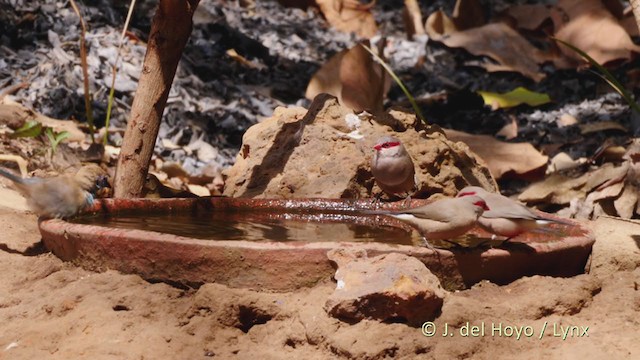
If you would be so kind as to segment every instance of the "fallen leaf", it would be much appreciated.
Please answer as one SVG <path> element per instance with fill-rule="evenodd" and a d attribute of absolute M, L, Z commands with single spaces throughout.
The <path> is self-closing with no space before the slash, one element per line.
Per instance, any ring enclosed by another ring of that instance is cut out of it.
<path fill-rule="evenodd" d="M 579 125 L 580 130 L 582 135 L 588 135 L 586 134 L 594 133 L 611 130 L 616 130 L 624 132 L 628 132 L 627 131 L 626 127 L 615 121 L 601 121 L 603 122 L 588 123 Z"/>
<path fill-rule="evenodd" d="M 552 158 L 546 172 L 547 174 L 554 173 L 554 172 L 567 170 L 575 168 L 587 162 L 585 158 L 576 159 L 576 160 L 572 159 L 568 154 L 564 152 L 560 152 Z"/>
<path fill-rule="evenodd" d="M 638 201 L 638 196 L 640 189 L 632 184 L 626 184 L 622 193 L 614 202 L 614 206 L 619 216 L 623 218 L 628 219 L 632 217 L 636 209 L 636 205 Z"/>
<path fill-rule="evenodd" d="M 522 104 L 526 104 L 532 106 L 539 106 L 550 102 L 551 100 L 548 94 L 534 92 L 522 87 L 519 87 L 511 91 L 503 94 L 483 91 L 476 91 L 483 99 L 485 104 L 490 106 L 494 110 L 504 108 L 514 107 Z"/>
<path fill-rule="evenodd" d="M 200 185 L 191 184 L 187 184 L 187 187 L 189 191 L 195 195 L 202 197 L 207 196 L 211 196 L 211 193 L 208 188 L 205 187 Z"/>
<path fill-rule="evenodd" d="M 159 170 L 163 172 L 167 175 L 167 178 L 172 178 L 177 177 L 184 178 L 188 178 L 189 176 L 188 172 L 179 164 L 175 162 L 166 162 Z M 164 182 L 167 179 L 160 178 L 158 179 Z"/>
<path fill-rule="evenodd" d="M 626 30 L 622 27 L 619 21 L 603 4 L 601 0 L 560 0 L 556 8 L 551 10 L 551 17 L 554 23 L 555 31 L 554 37 L 573 45 L 586 53 L 601 65 L 611 61 L 620 60 L 630 60 L 632 53 L 640 53 L 640 47 L 634 44 Z M 566 60 L 558 59 L 555 65 L 562 68 L 572 67 L 574 63 L 582 64 L 586 62 L 577 52 L 562 46 L 560 50 L 564 55 Z M 567 63 L 566 59 L 572 60 Z"/>
<path fill-rule="evenodd" d="M 436 40 L 443 42 L 447 46 L 455 48 L 460 47 L 474 55 L 487 56 L 497 61 L 498 65 L 486 63 L 482 66 L 489 71 L 510 71 L 517 72 L 536 81 L 542 80 L 546 76 L 539 71 L 539 65 L 550 59 L 550 56 L 532 45 L 516 31 L 504 23 L 492 23 L 480 27 L 454 33 Z"/>
<path fill-rule="evenodd" d="M 426 34 L 421 11 L 417 0 L 404 0 L 403 19 L 408 38 L 412 40 L 415 35 L 422 35 Z"/>
<path fill-rule="evenodd" d="M 578 121 L 574 116 L 565 113 L 560 116 L 556 123 L 560 128 L 574 125 L 578 123 Z"/>
<path fill-rule="evenodd" d="M 465 30 L 478 27 L 484 25 L 486 22 L 484 12 L 484 8 L 478 0 L 457 0 L 452 15 L 452 19 L 458 30 Z"/>
<path fill-rule="evenodd" d="M 383 100 L 386 93 L 390 86 L 390 82 L 387 80 L 388 76 L 382 66 L 374 61 L 372 57 L 362 45 L 358 44 L 347 52 L 343 57 L 340 68 L 340 80 L 342 84 L 341 97 L 344 104 L 358 113 L 366 110 L 375 115 L 383 112 Z"/>
<path fill-rule="evenodd" d="M 594 191 L 589 194 L 589 196 L 593 201 L 597 201 L 610 198 L 618 197 L 621 193 L 624 187 L 624 182 L 619 182 L 612 185 L 599 190 Z"/>
<path fill-rule="evenodd" d="M 619 182 L 623 181 L 628 171 L 629 167 L 629 163 L 624 163 L 620 166 L 616 167 L 612 163 L 607 163 L 599 168 L 584 175 L 587 177 L 587 181 L 585 185 L 586 191 L 591 191 L 594 189 L 600 190 Z"/>
<path fill-rule="evenodd" d="M 427 19 L 425 26 L 425 30 L 431 39 L 436 40 L 442 39 L 446 35 L 448 35 L 459 31 L 451 18 L 450 18 L 441 10 L 437 10 L 430 15 Z"/>
<path fill-rule="evenodd" d="M 634 16 L 632 12 L 629 12 L 629 14 L 625 14 L 625 16 L 620 20 L 620 24 L 631 37 L 640 36 L 640 31 Z"/>
<path fill-rule="evenodd" d="M 524 4 L 522 5 L 515 5 L 508 8 L 504 13 L 506 15 L 514 19 L 516 26 L 519 28 L 527 30 L 537 30 L 543 23 L 545 21 L 550 18 L 550 6 L 542 4 Z"/>
<path fill-rule="evenodd" d="M 502 137 L 506 139 L 506 140 L 510 140 L 516 138 L 518 135 L 518 125 L 515 116 L 511 116 L 510 121 L 499 130 L 496 134 L 497 137 Z"/>
<path fill-rule="evenodd" d="M 544 202 L 553 204 L 564 205 L 577 198 L 583 198 L 586 193 L 582 188 L 587 181 L 587 176 L 582 176 L 577 178 L 573 178 L 556 173 L 549 176 L 542 181 L 531 184 L 525 191 L 518 196 L 518 200 L 529 203 L 535 203 Z"/>
<path fill-rule="evenodd" d="M 548 158 L 540 153 L 529 143 L 509 143 L 497 140 L 491 136 L 485 135 L 474 135 L 449 129 L 445 129 L 446 137 L 453 141 L 461 141 L 467 144 L 469 148 L 485 160 L 494 178 L 499 179 L 506 175 L 512 177 L 521 178 L 536 171 L 546 167 Z"/>
<path fill-rule="evenodd" d="M 390 87 L 390 79 L 380 64 L 376 63 L 362 45 L 358 44 L 352 48 L 341 52 L 335 55 L 325 63 L 311 79 L 304 95 L 311 100 L 321 93 L 327 93 L 338 98 L 340 103 L 358 112 L 365 110 L 373 114 L 380 113 L 383 109 L 383 99 Z"/>
<path fill-rule="evenodd" d="M 352 32 L 363 38 L 369 39 L 376 35 L 378 29 L 374 17 L 370 10 L 375 3 L 375 0 L 367 4 L 361 4 L 356 0 L 315 0 L 318 6 L 330 25 L 340 31 L 350 33 Z"/>

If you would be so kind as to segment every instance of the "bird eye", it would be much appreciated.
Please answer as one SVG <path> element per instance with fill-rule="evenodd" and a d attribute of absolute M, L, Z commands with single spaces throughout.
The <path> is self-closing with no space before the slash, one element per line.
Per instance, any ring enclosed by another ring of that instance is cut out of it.
<path fill-rule="evenodd" d="M 388 143 L 383 143 L 382 146 L 384 148 L 389 148 L 390 146 L 391 145 L 387 142 Z"/>

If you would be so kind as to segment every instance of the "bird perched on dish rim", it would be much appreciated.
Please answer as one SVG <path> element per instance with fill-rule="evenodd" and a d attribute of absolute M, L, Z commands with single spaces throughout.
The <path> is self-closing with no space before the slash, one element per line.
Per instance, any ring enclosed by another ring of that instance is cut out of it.
<path fill-rule="evenodd" d="M 473 197 L 477 196 L 483 199 L 486 203 L 490 210 L 485 211 L 478 219 L 478 224 L 487 231 L 493 234 L 507 237 L 507 240 L 527 231 L 543 230 L 547 226 L 552 223 L 556 223 L 574 226 L 572 222 L 554 218 L 537 213 L 523 204 L 497 193 L 492 193 L 480 187 L 474 186 L 462 188 L 457 195 L 458 198 Z"/>
<path fill-rule="evenodd" d="M 453 239 L 465 234 L 475 226 L 478 218 L 485 211 L 490 210 L 486 203 L 481 197 L 475 196 L 466 196 L 458 198 L 448 198 L 440 200 L 418 207 L 409 209 L 388 211 L 371 211 L 366 213 L 385 215 L 391 216 L 407 223 L 418 230 L 422 237 L 428 247 L 433 248 L 427 240 L 446 240 Z"/>

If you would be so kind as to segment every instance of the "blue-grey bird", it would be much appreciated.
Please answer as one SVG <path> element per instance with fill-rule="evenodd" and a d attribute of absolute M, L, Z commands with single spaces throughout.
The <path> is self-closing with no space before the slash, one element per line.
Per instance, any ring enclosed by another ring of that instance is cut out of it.
<path fill-rule="evenodd" d="M 92 192 L 99 186 L 98 182 L 103 182 L 105 173 L 98 165 L 90 164 L 82 167 L 76 173 L 47 178 L 34 177 L 28 178 L 23 178 L 6 169 L 0 168 L 0 175 L 12 180 L 18 191 L 24 195 L 30 208 L 40 216 L 48 218 L 64 218 L 72 216 L 88 206 L 93 205 L 94 199 Z"/>

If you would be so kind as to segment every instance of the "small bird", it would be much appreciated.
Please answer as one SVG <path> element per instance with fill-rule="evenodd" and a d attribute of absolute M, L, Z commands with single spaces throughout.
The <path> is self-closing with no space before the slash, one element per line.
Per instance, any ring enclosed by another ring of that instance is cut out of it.
<path fill-rule="evenodd" d="M 72 216 L 84 208 L 93 204 L 94 198 L 91 192 L 104 183 L 104 171 L 98 165 L 90 164 L 82 167 L 74 174 L 66 174 L 54 177 L 46 178 L 35 177 L 29 178 L 23 178 L 6 169 L 0 168 L 0 175 L 12 180 L 17 188 L 26 198 L 29 206 L 37 215 L 47 218 L 63 218 Z"/>
<path fill-rule="evenodd" d="M 522 204 L 497 193 L 491 193 L 480 187 L 471 186 L 463 188 L 457 195 L 458 198 L 473 197 L 480 197 L 485 201 L 490 210 L 484 212 L 478 219 L 478 224 L 484 229 L 493 234 L 507 237 L 508 240 L 524 232 L 539 229 L 543 229 L 545 225 L 552 223 L 558 223 L 571 226 L 576 225 L 570 222 L 552 218 L 539 214 Z"/>
<path fill-rule="evenodd" d="M 399 139 L 392 136 L 384 136 L 379 138 L 374 147 L 374 153 L 371 164 L 372 173 L 379 187 L 386 193 L 391 196 L 407 197 L 416 187 L 414 162 L 411 157 L 402 144 Z"/>
<path fill-rule="evenodd" d="M 469 196 L 458 198 L 450 198 L 436 201 L 423 206 L 410 209 L 394 211 L 373 211 L 367 213 L 387 215 L 396 218 L 409 224 L 418 230 L 422 236 L 427 246 L 431 247 L 427 240 L 445 240 L 455 238 L 461 236 L 474 227 L 478 218 L 485 210 L 489 210 L 484 200 L 477 196 Z"/>

